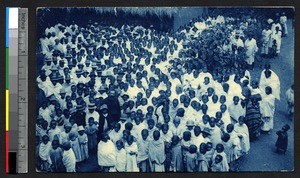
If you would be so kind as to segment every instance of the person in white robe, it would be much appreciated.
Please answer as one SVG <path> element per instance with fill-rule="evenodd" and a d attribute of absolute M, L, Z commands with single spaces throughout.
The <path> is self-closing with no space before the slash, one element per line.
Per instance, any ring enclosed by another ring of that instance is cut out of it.
<path fill-rule="evenodd" d="M 286 36 L 288 34 L 287 23 L 287 15 L 286 17 L 285 12 L 283 12 L 281 17 L 280 18 L 280 23 L 282 27 L 283 31 L 283 35 Z"/>
<path fill-rule="evenodd" d="M 247 58 L 246 60 L 247 64 L 252 66 L 253 68 L 253 64 L 255 60 L 255 55 L 258 50 L 257 44 L 255 38 L 254 40 L 253 35 L 250 35 L 248 39 L 245 42 L 245 46 Z"/>
<path fill-rule="evenodd" d="M 127 139 L 127 143 L 125 143 L 126 159 L 126 171 L 129 172 L 139 172 L 139 169 L 137 165 L 137 158 L 138 148 L 137 143 L 133 141 L 134 139 L 134 138 L 131 134 Z"/>
<path fill-rule="evenodd" d="M 287 112 L 288 116 L 292 119 L 292 117 L 294 113 L 294 83 L 286 92 L 287 108 Z"/>
<path fill-rule="evenodd" d="M 274 40 L 276 43 L 276 54 L 278 55 L 280 52 L 281 46 L 282 32 L 281 32 L 279 27 L 277 25 L 275 29 L 272 33 L 271 36 L 271 41 L 270 45 L 272 45 L 269 47 L 272 47 Z"/>
<path fill-rule="evenodd" d="M 97 154 L 98 160 L 98 165 L 102 167 L 104 172 L 109 172 L 111 168 L 112 170 L 116 164 L 116 149 L 114 144 L 109 138 L 107 134 L 104 133 L 103 132 L 101 141 L 98 144 L 98 150 Z"/>
<path fill-rule="evenodd" d="M 266 27 L 262 32 L 262 41 L 261 54 L 265 56 L 269 54 L 269 49 L 271 38 L 272 31 L 271 30 L 269 27 Z"/>
<path fill-rule="evenodd" d="M 280 100 L 280 82 L 279 78 L 274 71 L 273 71 L 269 69 L 266 69 L 262 71 L 260 78 L 259 87 L 262 90 L 260 91 L 264 91 L 267 86 L 270 86 L 272 89 L 273 95 L 274 95 L 276 99 Z"/>
<path fill-rule="evenodd" d="M 234 126 L 234 132 L 236 133 L 240 140 L 241 146 L 241 154 L 248 154 L 248 153 L 250 149 L 250 142 L 249 131 L 247 126 L 244 122 L 245 117 L 241 116 L 240 117 L 238 123 L 237 122 Z"/>
<path fill-rule="evenodd" d="M 274 121 L 275 105 L 275 98 L 273 94 L 272 95 L 272 91 L 271 87 L 267 86 L 265 89 L 265 94 L 262 95 L 262 100 L 260 104 L 260 111 L 262 115 L 262 119 L 264 123 L 262 127 L 261 128 L 262 130 L 268 132 L 270 135 L 270 131 L 273 129 L 274 125 Z"/>
<path fill-rule="evenodd" d="M 165 150 L 164 142 L 160 139 L 160 132 L 157 130 L 153 132 L 153 140 L 149 142 L 149 156 L 151 171 L 154 172 L 164 172 L 165 170 L 164 164 L 166 157 L 165 152 L 161 150 Z"/>
<path fill-rule="evenodd" d="M 71 150 L 71 146 L 70 142 L 65 142 L 63 145 L 63 149 L 64 149 L 63 153 L 63 157 L 62 160 L 64 165 L 66 169 L 66 172 L 76 172 L 76 158 L 74 153 L 72 149 Z"/>

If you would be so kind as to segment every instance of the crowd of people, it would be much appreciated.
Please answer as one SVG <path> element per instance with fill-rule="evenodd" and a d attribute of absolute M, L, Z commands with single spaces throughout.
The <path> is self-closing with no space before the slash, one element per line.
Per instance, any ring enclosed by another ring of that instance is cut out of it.
<path fill-rule="evenodd" d="M 271 133 L 274 123 L 275 99 L 280 100 L 280 80 L 268 63 L 261 73 L 260 82 L 252 79 L 250 73 L 259 51 L 265 57 L 274 57 L 280 53 L 281 37 L 287 34 L 287 18 L 283 15 L 274 19 L 267 19 L 259 22 L 265 27 L 261 34 L 261 39 L 255 39 L 256 35 L 247 29 L 259 23 L 255 18 L 239 19 L 221 16 L 195 19 L 187 26 L 171 33 L 143 27 L 124 25 L 120 28 L 109 26 L 101 26 L 96 22 L 88 22 L 86 26 L 79 26 L 74 22 L 68 25 L 59 24 L 46 28 L 44 34 L 39 40 L 39 52 L 43 63 L 36 80 L 38 87 L 38 113 L 36 124 L 37 170 L 45 172 L 79 172 L 88 162 L 91 157 L 97 157 L 98 171 L 111 172 L 216 172 L 238 171 L 238 160 L 250 151 L 250 141 L 257 139 L 262 131 Z M 277 132 L 279 139 L 276 144 L 278 151 L 287 151 L 287 131 L 290 127 L 286 124 L 282 130 Z M 293 87 L 287 92 L 289 116 L 293 114 L 294 99 L 293 94 Z M 257 40 L 261 40 L 263 45 L 257 45 Z"/>

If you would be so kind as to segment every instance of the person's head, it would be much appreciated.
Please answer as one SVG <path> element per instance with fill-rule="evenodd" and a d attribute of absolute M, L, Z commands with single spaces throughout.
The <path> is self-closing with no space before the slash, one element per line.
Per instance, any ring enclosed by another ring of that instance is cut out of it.
<path fill-rule="evenodd" d="M 134 141 L 134 137 L 131 135 L 129 135 L 127 139 L 127 143 L 128 145 L 132 145 L 133 141 Z"/>
<path fill-rule="evenodd" d="M 163 134 L 167 134 L 167 133 L 169 129 L 169 125 L 167 124 L 162 124 L 161 129 Z"/>
<path fill-rule="evenodd" d="M 65 150 L 63 151 L 67 151 L 71 149 L 71 143 L 68 141 L 63 143 L 62 148 Z"/>
<path fill-rule="evenodd" d="M 265 89 L 265 93 L 268 95 L 272 94 L 272 88 L 269 86 L 268 85 Z"/>
<path fill-rule="evenodd" d="M 193 144 L 189 146 L 189 153 L 194 154 L 197 152 L 197 146 Z"/>
<path fill-rule="evenodd" d="M 53 149 L 56 150 L 59 146 L 59 140 L 55 139 L 56 140 L 53 140 L 51 144 Z"/>
<path fill-rule="evenodd" d="M 114 130 L 115 132 L 119 132 L 120 128 L 121 128 L 121 124 L 119 123 L 115 123 L 114 126 Z"/>
<path fill-rule="evenodd" d="M 226 127 L 226 129 L 227 133 L 231 133 L 234 129 L 234 125 L 232 124 L 228 124 Z"/>
<path fill-rule="evenodd" d="M 49 141 L 49 136 L 47 135 L 43 135 L 42 138 L 42 142 L 43 144 L 47 144 Z"/>
<path fill-rule="evenodd" d="M 217 155 L 215 158 L 214 162 L 217 164 L 222 162 L 223 161 L 223 157 L 221 155 Z"/>
<path fill-rule="evenodd" d="M 206 85 L 210 83 L 210 78 L 209 77 L 205 77 L 204 80 L 204 84 Z"/>
<path fill-rule="evenodd" d="M 215 118 L 211 117 L 210 118 L 209 123 L 210 127 L 213 127 L 211 128 L 215 127 L 216 123 Z"/>
<path fill-rule="evenodd" d="M 207 142 L 206 146 L 206 150 L 209 151 L 213 148 L 213 146 L 212 142 Z"/>
<path fill-rule="evenodd" d="M 266 78 L 270 78 L 271 76 L 271 71 L 270 70 L 266 70 L 264 73 Z"/>
<path fill-rule="evenodd" d="M 207 124 L 209 122 L 210 118 L 208 115 L 205 114 L 202 116 L 202 120 L 203 124 Z"/>
<path fill-rule="evenodd" d="M 144 140 L 146 140 L 148 138 L 149 132 L 147 129 L 143 129 L 141 132 L 142 138 Z"/>
<path fill-rule="evenodd" d="M 243 125 L 245 121 L 245 117 L 244 116 L 240 116 L 238 119 L 238 122 L 241 127 Z"/>
<path fill-rule="evenodd" d="M 220 153 L 224 151 L 224 147 L 223 144 L 220 143 L 216 145 L 216 149 L 217 153 Z"/>
<path fill-rule="evenodd" d="M 120 149 L 124 148 L 124 144 L 123 144 L 122 140 L 118 140 L 116 143 L 116 146 L 118 150 L 122 150 Z"/>
<path fill-rule="evenodd" d="M 202 95 L 202 100 L 205 105 L 208 101 L 209 100 L 207 95 Z M 202 106 L 203 106 L 203 105 L 202 104 Z"/>
<path fill-rule="evenodd" d="M 195 126 L 194 129 L 194 134 L 195 136 L 199 136 L 201 134 L 201 130 L 200 126 Z"/>
<path fill-rule="evenodd" d="M 223 89 L 224 92 L 228 93 L 229 89 L 229 84 L 227 83 L 225 83 L 222 85 Z"/>
<path fill-rule="evenodd" d="M 225 104 L 221 104 L 223 105 L 220 105 L 220 111 L 223 113 L 225 113 L 226 109 L 227 111 L 227 106 Z"/>
<path fill-rule="evenodd" d="M 156 129 L 153 133 L 153 138 L 155 141 L 159 140 L 160 136 L 160 132 L 157 130 Z"/>
<path fill-rule="evenodd" d="M 237 105 L 239 102 L 239 97 L 238 96 L 234 96 L 233 99 L 234 104 Z"/>
<path fill-rule="evenodd" d="M 286 124 L 282 127 L 282 131 L 287 132 L 290 128 L 291 127 L 287 124 Z"/>
<path fill-rule="evenodd" d="M 183 140 L 185 141 L 187 141 L 191 140 L 191 132 L 190 131 L 187 131 L 183 132 Z"/>
<path fill-rule="evenodd" d="M 89 125 L 92 126 L 94 124 L 95 124 L 94 118 L 92 117 L 91 116 L 88 120 Z"/>
<path fill-rule="evenodd" d="M 218 95 L 213 95 L 212 98 L 213 103 L 217 103 L 218 101 Z"/>
<path fill-rule="evenodd" d="M 199 151 L 201 154 L 205 154 L 207 150 L 207 144 L 206 144 L 202 142 L 199 146 Z"/>
<path fill-rule="evenodd" d="M 45 120 L 43 120 L 41 124 L 42 128 L 45 130 L 49 129 L 48 128 L 48 122 Z"/>
<path fill-rule="evenodd" d="M 220 96 L 220 100 L 219 100 L 221 104 L 224 104 L 226 101 L 226 96 L 222 95 Z"/>
<path fill-rule="evenodd" d="M 109 140 L 109 137 L 107 133 L 102 133 L 101 136 L 101 141 L 106 142 Z"/>
<path fill-rule="evenodd" d="M 208 96 L 212 96 L 214 93 L 214 89 L 211 87 L 210 86 L 207 90 L 207 94 Z"/>
<path fill-rule="evenodd" d="M 185 110 L 183 108 L 179 108 L 177 111 L 176 115 L 179 117 L 183 117 L 185 113 Z"/>
<path fill-rule="evenodd" d="M 173 135 L 175 136 L 172 136 L 171 141 L 172 141 L 172 145 L 175 146 L 178 144 L 180 139 L 179 138 L 177 135 Z"/>
<path fill-rule="evenodd" d="M 55 120 L 51 120 L 50 124 L 50 128 L 53 129 L 55 129 L 57 125 L 57 121 Z"/>
<path fill-rule="evenodd" d="M 223 142 L 228 142 L 230 138 L 230 135 L 228 133 L 224 133 L 221 138 Z"/>
<path fill-rule="evenodd" d="M 147 119 L 148 129 L 150 129 L 150 130 L 154 128 L 155 123 L 153 119 L 149 119 L 148 121 Z"/>
<path fill-rule="evenodd" d="M 131 131 L 133 127 L 133 124 L 131 122 L 127 122 L 125 125 L 125 130 Z"/>

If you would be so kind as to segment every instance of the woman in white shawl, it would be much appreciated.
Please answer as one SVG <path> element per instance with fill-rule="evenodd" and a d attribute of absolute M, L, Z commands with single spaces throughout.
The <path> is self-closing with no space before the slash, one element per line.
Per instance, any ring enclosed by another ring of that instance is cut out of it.
<path fill-rule="evenodd" d="M 132 142 L 134 141 L 134 137 L 131 135 L 129 135 L 127 139 L 127 143 L 125 144 L 126 158 L 126 172 L 139 172 L 139 169 L 137 165 L 137 159 L 138 147 L 136 142 Z"/>
<path fill-rule="evenodd" d="M 273 95 L 274 95 L 276 99 L 280 100 L 280 81 L 278 76 L 273 71 L 269 69 L 271 67 L 267 66 L 265 70 L 263 70 L 261 74 L 259 86 L 262 92 L 263 91 L 264 91 L 267 86 L 270 86 L 272 89 Z"/>
<path fill-rule="evenodd" d="M 150 162 L 151 172 L 163 172 L 165 171 L 164 164 L 166 157 L 164 150 L 165 150 L 164 142 L 160 139 L 160 132 L 157 130 L 153 132 L 153 138 L 154 140 L 149 143 L 149 156 Z"/>
<path fill-rule="evenodd" d="M 257 44 L 255 39 L 254 39 L 252 34 L 250 34 L 248 39 L 245 42 L 245 46 L 247 58 L 246 60 L 247 64 L 253 67 L 253 64 L 255 59 L 255 55 L 258 50 Z"/>
<path fill-rule="evenodd" d="M 240 139 L 241 147 L 242 154 L 247 154 L 250 149 L 250 141 L 248 128 L 246 124 L 244 122 L 245 117 L 244 116 L 240 116 L 239 118 L 239 122 L 234 125 L 234 130 L 239 138 Z"/>
<path fill-rule="evenodd" d="M 98 165 L 102 167 L 104 172 L 109 172 L 112 167 L 113 169 L 116 163 L 116 149 L 114 143 L 111 141 L 106 133 L 102 133 L 102 138 L 98 145 Z"/>
<path fill-rule="evenodd" d="M 71 148 L 71 144 L 68 140 L 68 142 L 64 142 L 63 145 L 64 153 L 63 151 L 63 156 L 62 160 L 64 165 L 66 169 L 66 172 L 76 172 L 76 158 L 74 153 L 72 149 Z"/>
<path fill-rule="evenodd" d="M 261 129 L 264 131 L 268 132 L 269 135 L 270 133 L 270 132 L 273 128 L 274 124 L 274 120 L 275 104 L 275 98 L 273 94 L 272 93 L 272 88 L 268 86 L 265 89 L 265 93 L 262 97 L 261 106 L 260 104 L 260 111 L 262 115 L 262 119 L 264 123 Z"/>

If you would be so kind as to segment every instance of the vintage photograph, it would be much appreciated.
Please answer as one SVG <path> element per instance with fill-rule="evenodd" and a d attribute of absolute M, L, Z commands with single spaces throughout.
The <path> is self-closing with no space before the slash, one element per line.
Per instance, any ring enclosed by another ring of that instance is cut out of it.
<path fill-rule="evenodd" d="M 217 7 L 213 8 L 191 7 L 166 7 L 46 8 L 37 8 L 36 85 L 37 95 L 36 102 L 36 172 L 221 172 L 294 171 L 294 9 L 290 7 L 263 7 L 241 8 Z"/>

